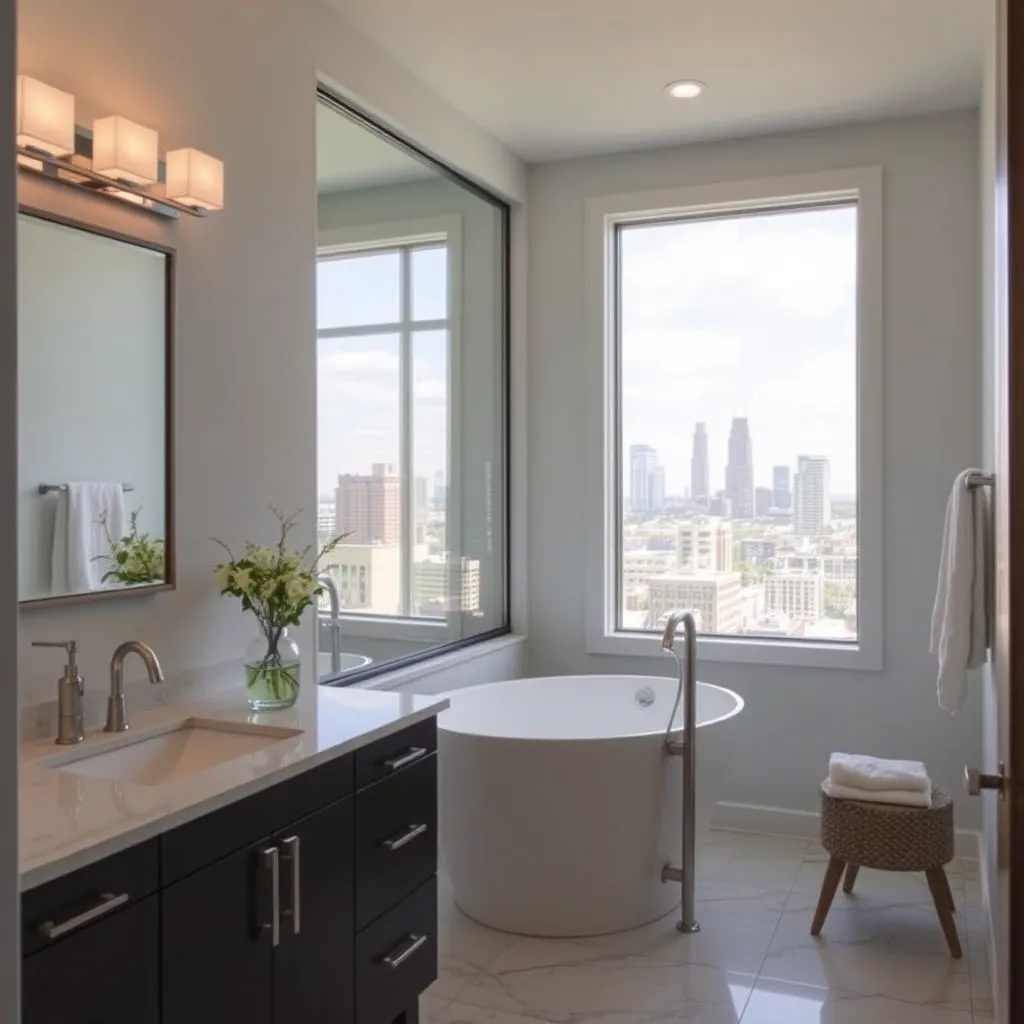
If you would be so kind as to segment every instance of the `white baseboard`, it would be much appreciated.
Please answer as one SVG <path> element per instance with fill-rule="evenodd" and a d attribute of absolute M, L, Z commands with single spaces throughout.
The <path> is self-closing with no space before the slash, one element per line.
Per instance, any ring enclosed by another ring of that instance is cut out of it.
<path fill-rule="evenodd" d="M 820 814 L 816 812 L 774 807 L 728 802 L 718 802 L 713 818 L 713 826 L 717 828 L 770 834 L 815 840 L 820 837 Z M 979 857 L 980 834 L 972 830 L 955 829 L 955 852 L 958 857 L 974 859 Z"/>

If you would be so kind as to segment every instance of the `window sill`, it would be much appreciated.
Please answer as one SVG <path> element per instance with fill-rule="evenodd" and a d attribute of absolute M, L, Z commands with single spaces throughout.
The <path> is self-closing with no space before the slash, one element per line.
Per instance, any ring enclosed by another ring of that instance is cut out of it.
<path fill-rule="evenodd" d="M 720 637 L 698 637 L 698 661 L 706 662 L 864 671 L 882 671 L 882 654 L 863 644 L 840 645 L 807 641 L 759 640 L 755 638 L 733 640 Z M 626 657 L 663 657 L 659 634 L 607 633 L 588 637 L 587 650 L 590 654 Z M 681 637 L 677 642 L 677 648 L 681 650 Z"/>

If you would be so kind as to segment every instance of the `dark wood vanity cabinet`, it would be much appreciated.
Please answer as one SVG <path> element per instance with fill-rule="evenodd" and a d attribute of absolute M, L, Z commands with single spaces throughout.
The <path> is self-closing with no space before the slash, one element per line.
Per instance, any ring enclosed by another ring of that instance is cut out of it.
<path fill-rule="evenodd" d="M 419 994 L 437 977 L 436 848 L 436 729 L 432 719 L 209 814 L 144 844 L 25 894 L 24 1024 L 217 1024 L 237 1020 L 252 1024 L 416 1024 Z M 124 901 L 51 941 L 39 929 L 49 921 L 71 919 L 126 893 Z"/>

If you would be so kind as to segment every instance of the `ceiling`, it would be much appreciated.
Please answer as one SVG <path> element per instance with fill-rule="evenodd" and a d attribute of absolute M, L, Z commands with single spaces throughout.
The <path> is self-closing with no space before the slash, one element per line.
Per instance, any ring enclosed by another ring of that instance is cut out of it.
<path fill-rule="evenodd" d="M 455 106 L 530 161 L 976 106 L 980 87 L 987 0 L 515 0 L 330 0 L 344 17 Z M 706 81 L 707 93 L 696 101 L 672 101 L 662 93 L 663 85 L 681 77 Z"/>
<path fill-rule="evenodd" d="M 352 120 L 322 103 L 318 103 L 316 128 L 318 193 L 325 194 L 439 177 L 439 172 Z"/>

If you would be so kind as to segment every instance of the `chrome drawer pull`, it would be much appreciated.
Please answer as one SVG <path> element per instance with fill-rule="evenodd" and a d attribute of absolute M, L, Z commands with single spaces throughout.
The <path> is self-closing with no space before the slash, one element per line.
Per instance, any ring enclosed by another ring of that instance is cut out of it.
<path fill-rule="evenodd" d="M 428 824 L 418 824 L 412 825 L 403 833 L 396 837 L 385 840 L 381 845 L 390 852 L 397 851 L 428 831 Z"/>
<path fill-rule="evenodd" d="M 428 936 L 411 934 L 405 945 L 394 952 L 382 957 L 382 963 L 391 969 L 397 969 L 419 950 L 428 940 Z"/>
<path fill-rule="evenodd" d="M 59 938 L 103 916 L 128 902 L 131 897 L 126 893 L 116 895 L 109 893 L 103 893 L 100 897 L 100 902 L 95 906 L 60 923 L 49 921 L 40 925 L 39 930 L 44 937 L 51 940 Z"/>
<path fill-rule="evenodd" d="M 412 747 L 405 753 L 379 762 L 390 771 L 396 771 L 425 757 L 428 753 L 427 748 L 417 747 Z"/>
<path fill-rule="evenodd" d="M 290 906 L 282 910 L 282 916 L 292 919 L 292 934 L 299 935 L 301 926 L 301 892 L 300 837 L 292 836 L 282 840 L 282 853 L 281 858 L 283 865 L 287 866 L 290 872 Z"/>
<path fill-rule="evenodd" d="M 281 916 L 279 852 L 277 847 L 270 847 L 263 850 L 260 855 L 260 867 L 269 874 L 270 888 L 270 922 L 261 922 L 261 930 L 270 931 L 272 948 L 280 945 L 280 920 Z"/>

